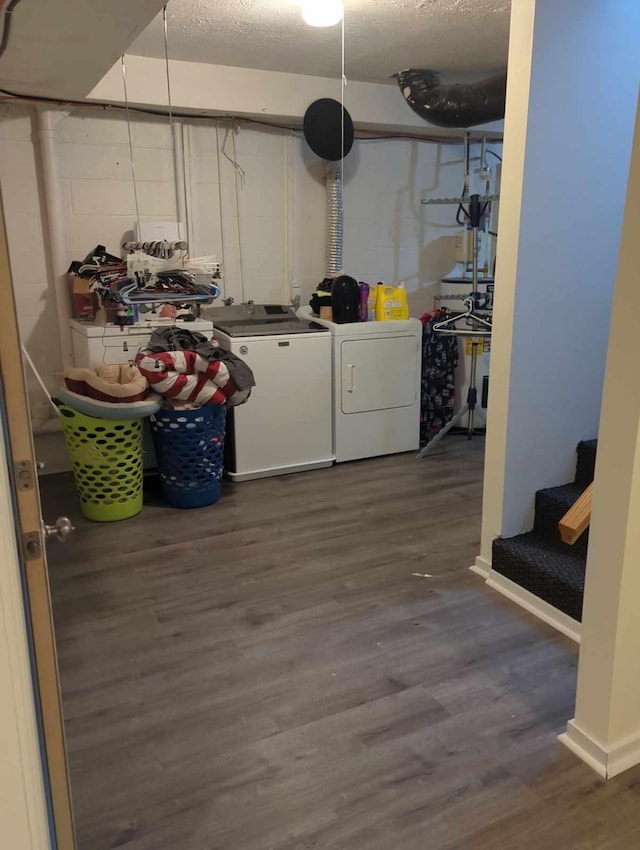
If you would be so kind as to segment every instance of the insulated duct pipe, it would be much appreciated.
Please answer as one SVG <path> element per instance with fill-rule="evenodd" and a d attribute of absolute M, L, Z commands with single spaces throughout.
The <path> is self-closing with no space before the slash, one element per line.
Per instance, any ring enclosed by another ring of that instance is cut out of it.
<path fill-rule="evenodd" d="M 416 113 L 425 120 L 435 125 L 448 128 L 462 128 L 504 119 L 506 104 L 506 89 L 507 75 L 504 73 L 473 84 L 440 84 L 438 73 L 430 70 L 421 70 L 409 69 L 394 75 L 407 102 Z"/>
<path fill-rule="evenodd" d="M 327 200 L 327 238 L 326 275 L 331 278 L 336 276 L 343 270 L 343 245 L 344 225 L 343 192 L 342 172 L 338 167 L 330 166 L 327 170 L 326 178 Z"/>

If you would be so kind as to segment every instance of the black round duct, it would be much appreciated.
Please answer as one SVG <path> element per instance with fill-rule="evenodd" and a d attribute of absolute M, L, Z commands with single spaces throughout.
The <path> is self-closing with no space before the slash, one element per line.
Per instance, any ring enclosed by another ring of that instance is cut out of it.
<path fill-rule="evenodd" d="M 343 155 L 342 134 L 342 125 L 344 113 L 344 156 L 346 157 L 353 147 L 354 139 L 354 128 L 352 120 L 348 112 L 337 100 L 327 98 L 315 101 L 307 110 L 304 117 L 303 128 L 306 141 L 316 155 L 325 160 L 332 161 L 341 160 Z"/>
<path fill-rule="evenodd" d="M 450 128 L 462 128 L 504 119 L 506 102 L 506 74 L 501 74 L 473 84 L 440 84 L 438 73 L 433 71 L 409 69 L 395 75 L 404 97 L 413 110 L 425 120 L 435 125 Z"/>

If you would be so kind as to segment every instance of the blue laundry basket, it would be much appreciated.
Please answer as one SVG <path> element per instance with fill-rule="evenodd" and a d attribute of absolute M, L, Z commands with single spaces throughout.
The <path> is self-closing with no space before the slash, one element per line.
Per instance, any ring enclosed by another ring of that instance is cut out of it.
<path fill-rule="evenodd" d="M 222 405 L 209 405 L 196 410 L 187 411 L 161 410 L 150 419 L 157 459 L 163 498 L 171 506 L 185 509 L 202 507 L 213 504 L 220 499 L 223 470 L 223 460 L 226 423 L 226 407 Z"/>

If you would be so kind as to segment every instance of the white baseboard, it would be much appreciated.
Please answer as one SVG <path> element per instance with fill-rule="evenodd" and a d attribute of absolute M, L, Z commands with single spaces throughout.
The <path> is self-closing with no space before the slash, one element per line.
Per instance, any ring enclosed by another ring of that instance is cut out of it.
<path fill-rule="evenodd" d="M 484 558 L 479 555 L 476 559 L 475 564 L 470 567 L 470 571 L 487 579 L 491 572 L 491 563 Z"/>
<path fill-rule="evenodd" d="M 610 750 L 607 761 L 607 778 L 612 778 L 637 765 L 640 763 L 640 735 L 628 739 L 617 745 Z"/>
<path fill-rule="evenodd" d="M 335 459 L 332 457 L 323 460 L 306 463 L 293 466 L 280 467 L 276 467 L 266 470 L 245 472 L 241 473 L 231 472 L 225 472 L 226 476 L 233 482 L 241 482 L 262 479 L 270 477 L 297 473 L 330 467 L 334 465 Z"/>
<path fill-rule="evenodd" d="M 485 559 L 479 556 L 470 570 L 484 578 L 487 585 L 574 641 L 580 644 L 580 623 L 509 579 L 491 569 L 491 564 Z"/>
<path fill-rule="evenodd" d="M 575 726 L 575 721 L 572 720 L 568 723 L 566 732 L 558 736 L 558 740 L 606 780 L 607 777 L 607 754 L 602 748 Z"/>
<path fill-rule="evenodd" d="M 580 643 L 580 623 L 509 579 L 491 569 L 486 585 L 496 590 L 506 597 L 515 602 L 523 608 L 577 643 Z"/>
<path fill-rule="evenodd" d="M 568 724 L 566 733 L 559 736 L 560 741 L 601 776 L 606 779 L 610 779 L 639 764 L 640 764 L 640 735 L 629 738 L 609 749 L 603 747 L 578 727 L 575 720 L 571 720 Z"/>

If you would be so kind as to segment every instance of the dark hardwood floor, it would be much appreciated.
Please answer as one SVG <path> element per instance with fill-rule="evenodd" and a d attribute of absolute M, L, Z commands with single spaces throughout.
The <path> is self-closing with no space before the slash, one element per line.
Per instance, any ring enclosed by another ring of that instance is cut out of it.
<path fill-rule="evenodd" d="M 630 850 L 640 846 L 640 769 L 606 784 L 555 740 L 573 714 L 577 647 L 486 588 L 468 569 L 478 551 L 481 501 L 482 442 L 451 437 L 438 454 L 422 462 L 409 455 L 356 463 L 289 477 L 226 486 L 221 503 L 190 513 L 172 510 L 153 497 L 139 518 L 113 525 L 95 525 L 80 519 L 68 476 L 43 479 L 44 515 L 70 512 L 79 528 L 67 547 L 50 547 L 50 573 L 80 850 L 489 850 Z"/>

